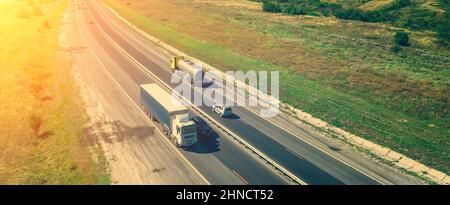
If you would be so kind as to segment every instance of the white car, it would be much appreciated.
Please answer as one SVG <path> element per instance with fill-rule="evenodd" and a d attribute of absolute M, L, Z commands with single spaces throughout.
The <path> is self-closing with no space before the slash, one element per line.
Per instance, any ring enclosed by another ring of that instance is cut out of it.
<path fill-rule="evenodd" d="M 231 107 L 227 106 L 219 105 L 213 105 L 212 110 L 214 112 L 218 114 L 222 117 L 231 116 L 233 114 L 232 111 Z"/>

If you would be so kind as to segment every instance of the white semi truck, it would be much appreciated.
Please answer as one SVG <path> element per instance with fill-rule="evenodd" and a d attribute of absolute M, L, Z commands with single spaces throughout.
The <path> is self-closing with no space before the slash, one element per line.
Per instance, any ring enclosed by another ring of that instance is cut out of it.
<path fill-rule="evenodd" d="M 189 147 L 195 145 L 197 142 L 197 129 L 196 125 L 189 116 L 189 112 L 186 106 L 184 106 L 180 103 L 175 103 L 173 97 L 167 92 L 155 83 L 150 84 L 144 84 L 140 86 L 140 102 L 146 114 L 150 116 L 152 120 L 156 120 L 162 124 L 165 133 L 178 147 Z"/>

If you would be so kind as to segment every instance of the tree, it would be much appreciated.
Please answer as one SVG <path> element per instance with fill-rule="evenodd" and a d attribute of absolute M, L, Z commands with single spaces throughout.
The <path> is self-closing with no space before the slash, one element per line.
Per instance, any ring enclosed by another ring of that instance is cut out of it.
<path fill-rule="evenodd" d="M 450 27 L 448 26 L 448 22 L 450 22 L 450 11 L 445 11 L 444 17 L 442 21 L 440 22 L 439 23 L 436 29 L 438 36 L 443 42 L 450 42 Z"/>
<path fill-rule="evenodd" d="M 281 12 L 281 11 L 280 7 L 276 4 L 268 0 L 264 0 L 262 3 L 263 11 L 268 12 L 272 12 L 276 13 Z"/>
<path fill-rule="evenodd" d="M 396 32 L 394 36 L 394 45 L 405 46 L 409 46 L 409 37 L 408 33 L 400 31 L 398 32 Z"/>

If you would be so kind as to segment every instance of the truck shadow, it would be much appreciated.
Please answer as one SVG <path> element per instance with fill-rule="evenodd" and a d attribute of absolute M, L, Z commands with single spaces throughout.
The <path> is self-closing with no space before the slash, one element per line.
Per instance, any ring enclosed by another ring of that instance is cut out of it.
<path fill-rule="evenodd" d="M 199 136 L 198 140 L 198 144 L 192 147 L 186 148 L 184 149 L 187 151 L 201 154 L 205 154 L 212 153 L 220 151 L 220 143 L 218 140 L 219 136 L 220 137 L 218 133 L 214 131 L 213 131 L 207 136 Z"/>

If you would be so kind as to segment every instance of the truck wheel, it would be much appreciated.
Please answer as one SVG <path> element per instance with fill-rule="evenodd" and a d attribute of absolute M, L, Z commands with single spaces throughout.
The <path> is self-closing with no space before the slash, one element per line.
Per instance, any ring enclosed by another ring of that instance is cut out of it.
<path fill-rule="evenodd" d="M 179 147 L 179 143 L 178 145 L 177 141 L 175 137 L 173 138 L 171 138 L 172 143 L 177 147 Z"/>

